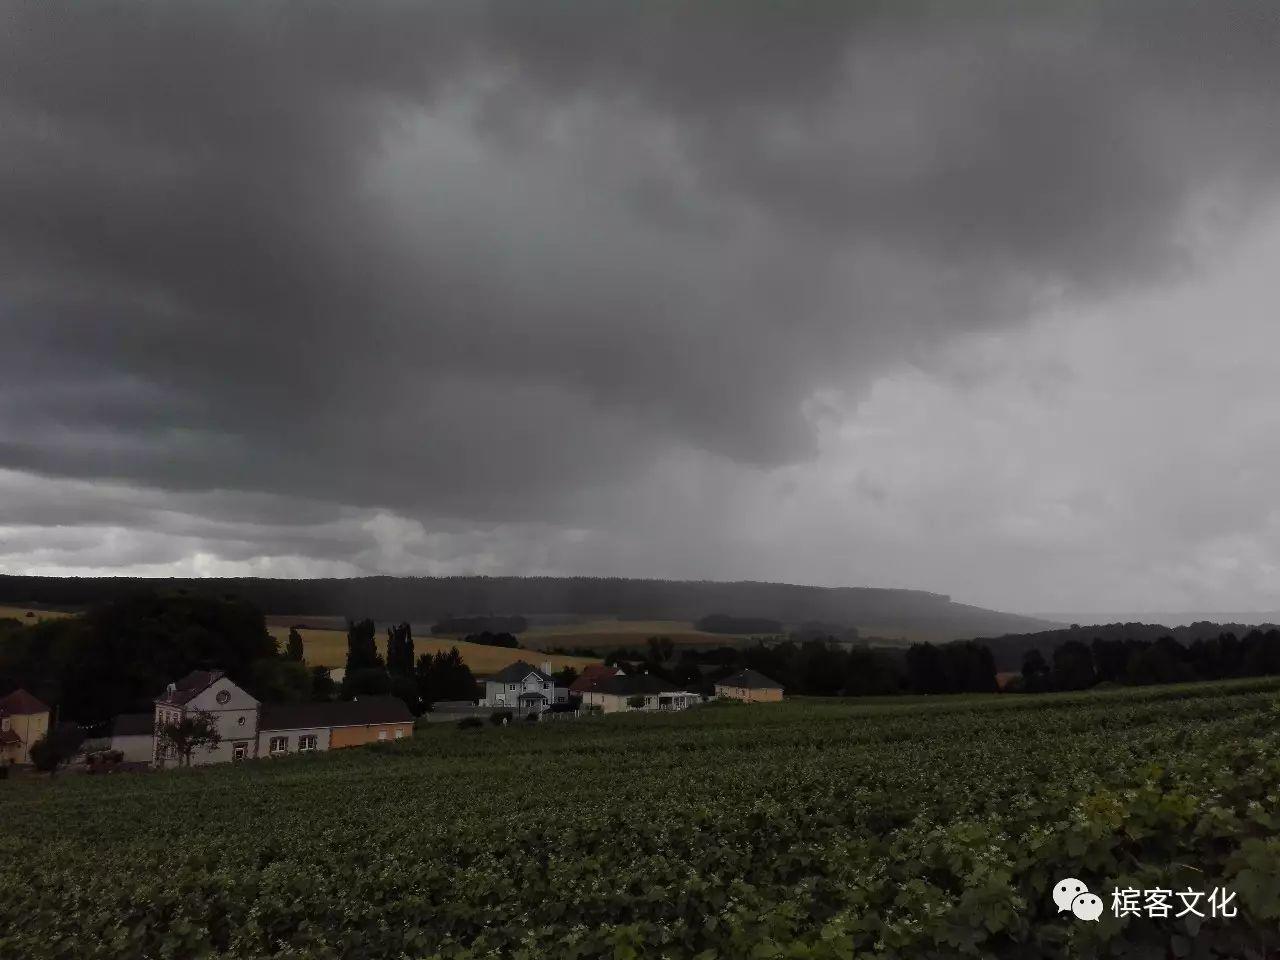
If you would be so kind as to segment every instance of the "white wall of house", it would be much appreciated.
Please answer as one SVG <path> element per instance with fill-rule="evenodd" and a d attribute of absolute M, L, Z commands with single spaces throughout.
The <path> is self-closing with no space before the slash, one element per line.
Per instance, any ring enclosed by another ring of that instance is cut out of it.
<path fill-rule="evenodd" d="M 122 752 L 124 761 L 129 762 L 147 763 L 153 760 L 155 745 L 153 735 L 139 735 L 111 736 L 108 749 Z"/>
<path fill-rule="evenodd" d="M 257 755 L 261 757 L 295 754 L 311 750 L 326 751 L 330 748 L 330 727 L 312 727 L 282 730 L 261 730 L 258 735 L 257 748 Z M 313 742 L 304 743 L 304 738 L 313 738 Z"/>
<path fill-rule="evenodd" d="M 640 710 L 650 711 L 687 709 L 701 701 L 697 694 L 676 690 L 645 695 L 645 705 L 640 708 L 633 708 L 629 702 L 633 695 L 624 695 L 594 691 L 588 691 L 583 694 L 582 706 L 599 706 L 604 713 L 625 712 Z"/>
<path fill-rule="evenodd" d="M 520 704 L 519 698 L 522 693 L 538 693 L 544 696 L 548 705 L 555 702 L 555 681 L 541 681 L 536 674 L 531 674 L 523 680 L 513 683 L 503 683 L 491 679 L 485 681 L 485 693 L 484 706 L 495 707 L 517 708 Z"/>
<path fill-rule="evenodd" d="M 156 703 L 156 732 L 167 723 L 197 712 L 205 712 L 214 717 L 221 741 L 215 748 L 199 747 L 192 752 L 191 762 L 192 766 L 231 761 L 236 757 L 238 748 L 246 758 L 254 756 L 258 742 L 259 702 L 236 684 L 224 676 L 181 706 Z M 174 766 L 179 764 L 177 758 L 160 756 L 160 746 L 158 736 L 156 742 L 156 765 Z"/>

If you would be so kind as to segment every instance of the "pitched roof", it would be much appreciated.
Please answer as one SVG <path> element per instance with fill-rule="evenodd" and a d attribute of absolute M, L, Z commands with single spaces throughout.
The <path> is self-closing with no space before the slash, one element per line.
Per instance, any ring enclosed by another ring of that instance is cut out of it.
<path fill-rule="evenodd" d="M 411 723 L 414 718 L 405 703 L 397 697 L 377 696 L 362 696 L 352 701 L 285 703 L 263 703 L 259 727 L 260 731 L 351 726 L 396 723 Z"/>
<path fill-rule="evenodd" d="M 0 712 L 12 715 L 23 715 L 45 713 L 50 712 L 50 708 L 24 689 L 18 688 L 0 699 Z"/>
<path fill-rule="evenodd" d="M 551 682 L 553 678 L 534 666 L 522 660 L 518 660 L 492 675 L 489 679 L 495 682 L 508 683 L 514 683 L 522 681 L 532 674 L 540 681 Z"/>
<path fill-rule="evenodd" d="M 747 668 L 716 682 L 716 686 L 724 686 L 754 689 L 770 688 L 775 689 L 782 689 L 782 685 L 755 670 Z"/>
<path fill-rule="evenodd" d="M 206 689 L 219 679 L 226 675 L 223 670 L 192 671 L 176 683 L 173 691 L 167 691 L 155 698 L 155 702 L 177 705 L 184 704 Z"/>
<path fill-rule="evenodd" d="M 626 696 L 655 694 L 672 691 L 678 689 L 678 685 L 647 674 L 614 676 L 601 681 L 592 689 L 597 692 Z"/>
<path fill-rule="evenodd" d="M 612 677 L 617 676 L 620 672 L 617 667 L 601 664 L 593 664 L 585 667 L 580 676 L 576 678 L 569 688 L 571 692 L 581 693 L 596 689 L 599 683 Z"/>
<path fill-rule="evenodd" d="M 155 718 L 155 713 L 139 713 L 137 714 L 123 714 L 116 717 L 112 724 L 111 733 L 112 737 L 121 736 L 154 736 Z"/>

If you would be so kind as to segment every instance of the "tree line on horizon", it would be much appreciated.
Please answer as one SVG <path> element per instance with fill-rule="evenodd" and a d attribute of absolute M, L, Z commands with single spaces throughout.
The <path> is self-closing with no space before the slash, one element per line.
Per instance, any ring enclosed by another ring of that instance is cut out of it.
<path fill-rule="evenodd" d="M 1280 629 L 1273 627 L 1264 630 L 1255 627 L 1242 637 L 1225 630 L 1212 637 L 1199 637 L 1187 645 L 1169 633 L 1155 639 L 1128 637 L 1123 639 L 1096 637 L 1089 643 L 1074 638 L 1055 647 L 1047 659 L 1039 649 L 1028 650 L 1024 656 L 1020 679 L 1015 688 L 1030 693 L 1089 689 L 1099 685 L 1142 685 L 1252 677 L 1280 674 Z"/>
<path fill-rule="evenodd" d="M 716 612 L 789 624 L 812 620 L 835 624 L 884 623 L 953 624 L 958 631 L 1011 630 L 1044 625 L 1034 619 L 951 604 L 949 596 L 913 590 L 858 587 L 820 587 L 778 583 L 659 580 L 600 577 L 370 577 L 346 579 L 282 580 L 259 578 L 177 578 L 159 581 L 139 578 L 66 578 L 0 575 L 0 600 L 79 608 L 100 604 L 139 590 L 177 591 L 221 597 L 237 596 L 274 615 L 307 615 L 344 617 L 354 610 L 368 613 L 380 622 L 438 623 L 441 619 L 482 619 L 490 622 L 447 632 L 522 632 L 513 625 L 496 623 L 495 619 L 556 615 L 692 621 Z"/>

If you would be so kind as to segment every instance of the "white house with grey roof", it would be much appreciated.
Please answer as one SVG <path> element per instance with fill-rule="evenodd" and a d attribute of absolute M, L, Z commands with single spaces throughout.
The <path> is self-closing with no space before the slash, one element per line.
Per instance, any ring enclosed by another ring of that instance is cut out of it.
<path fill-rule="evenodd" d="M 479 705 L 492 708 L 504 708 L 521 711 L 540 711 L 556 703 L 567 702 L 568 690 L 564 687 L 558 687 L 550 672 L 550 661 L 545 662 L 540 669 L 522 660 L 507 666 L 497 673 L 484 679 L 484 696 Z"/>
<path fill-rule="evenodd" d="M 169 724 L 180 722 L 185 717 L 201 713 L 208 714 L 213 718 L 221 740 L 216 746 L 198 748 L 191 756 L 191 765 L 202 765 L 242 759 L 254 756 L 259 729 L 260 702 L 229 679 L 223 671 L 193 671 L 175 683 L 170 683 L 164 693 L 155 699 L 155 732 Z M 178 765 L 180 759 L 166 750 L 157 736 L 155 742 L 154 762 L 156 766 Z"/>

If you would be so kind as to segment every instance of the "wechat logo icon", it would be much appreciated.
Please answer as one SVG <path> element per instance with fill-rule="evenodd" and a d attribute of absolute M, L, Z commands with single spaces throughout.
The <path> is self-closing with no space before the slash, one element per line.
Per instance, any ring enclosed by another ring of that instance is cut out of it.
<path fill-rule="evenodd" d="M 1070 911 L 1079 919 L 1087 921 L 1097 921 L 1103 912 L 1103 906 L 1101 898 L 1089 892 L 1086 885 L 1080 880 L 1073 878 L 1066 878 L 1056 884 L 1053 891 L 1053 898 L 1059 909 L 1059 913 Z"/>

